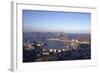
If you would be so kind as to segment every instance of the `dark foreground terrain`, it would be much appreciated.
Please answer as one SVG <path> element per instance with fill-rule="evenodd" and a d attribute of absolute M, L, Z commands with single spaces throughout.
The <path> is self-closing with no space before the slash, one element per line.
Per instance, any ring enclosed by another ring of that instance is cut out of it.
<path fill-rule="evenodd" d="M 80 45 L 80 47 L 76 49 L 71 49 L 67 51 L 63 52 L 57 53 L 50 52 L 49 55 L 45 55 L 41 54 L 43 53 L 42 49 L 38 49 L 28 50 L 23 50 L 23 62 L 34 62 L 47 61 L 57 61 L 70 60 L 80 60 L 91 59 L 91 52 L 90 45 L 84 44 L 82 45 Z"/>

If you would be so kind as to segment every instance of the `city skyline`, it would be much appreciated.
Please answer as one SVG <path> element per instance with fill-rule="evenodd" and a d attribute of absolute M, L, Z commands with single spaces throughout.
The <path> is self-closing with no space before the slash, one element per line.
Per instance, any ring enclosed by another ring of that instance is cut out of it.
<path fill-rule="evenodd" d="M 74 33 L 90 33 L 91 19 L 91 15 L 90 13 L 86 13 L 72 12 L 61 12 L 51 11 L 47 11 L 31 10 L 23 10 L 23 32 L 59 32 Z"/>

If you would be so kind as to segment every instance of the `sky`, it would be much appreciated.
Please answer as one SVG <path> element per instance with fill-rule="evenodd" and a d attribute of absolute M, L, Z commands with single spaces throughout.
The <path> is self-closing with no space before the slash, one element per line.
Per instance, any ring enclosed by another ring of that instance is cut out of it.
<path fill-rule="evenodd" d="M 61 12 L 51 11 L 47 11 L 31 10 L 23 10 L 23 17 L 22 15 L 23 21 L 23 32 L 59 32 L 74 33 L 88 33 L 90 32 L 91 22 L 91 15 L 90 13 L 86 13 L 72 12 Z"/>

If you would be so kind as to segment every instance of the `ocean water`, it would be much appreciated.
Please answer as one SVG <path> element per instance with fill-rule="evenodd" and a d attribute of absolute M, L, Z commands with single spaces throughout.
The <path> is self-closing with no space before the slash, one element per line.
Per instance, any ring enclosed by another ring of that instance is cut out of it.
<path fill-rule="evenodd" d="M 38 35 L 35 31 L 35 33 L 24 33 L 23 36 L 23 43 L 26 43 L 28 41 L 34 42 L 33 41 L 39 42 L 39 41 L 46 44 L 45 47 L 46 48 L 66 48 L 66 45 L 65 47 L 64 42 L 58 41 L 52 40 L 54 41 L 50 40 L 46 40 L 53 37 L 56 37 L 57 35 L 57 33 L 38 33 Z M 78 33 L 69 33 L 69 34 L 65 34 L 63 35 L 67 38 L 66 39 L 77 39 L 79 37 L 85 37 L 85 39 L 90 40 L 90 34 L 85 33 L 87 34 L 83 33 L 85 34 L 81 33 L 80 34 Z M 39 36 L 42 35 L 42 37 Z M 65 36 L 67 35 L 67 37 Z"/>

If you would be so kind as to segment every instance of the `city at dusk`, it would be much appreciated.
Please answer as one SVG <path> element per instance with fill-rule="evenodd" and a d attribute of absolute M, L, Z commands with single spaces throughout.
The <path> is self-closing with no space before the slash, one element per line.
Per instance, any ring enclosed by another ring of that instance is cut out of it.
<path fill-rule="evenodd" d="M 23 14 L 22 19 L 23 17 L 23 61 L 24 63 L 29 62 L 34 62 L 55 61 L 59 61 L 76 60 L 82 60 L 91 59 L 91 14 L 89 13 L 70 12 L 52 11 L 33 10 L 23 10 Z"/>

